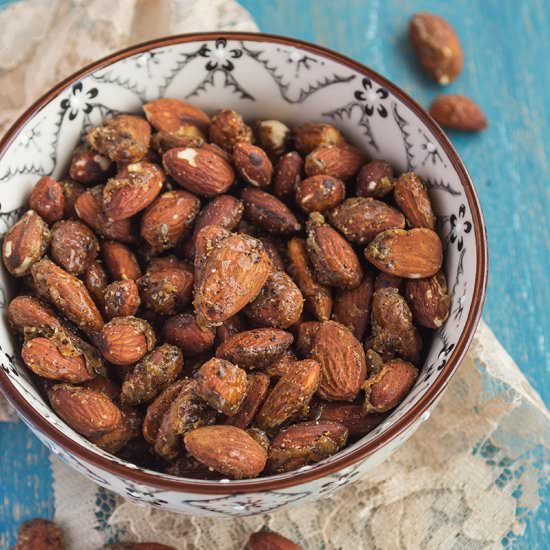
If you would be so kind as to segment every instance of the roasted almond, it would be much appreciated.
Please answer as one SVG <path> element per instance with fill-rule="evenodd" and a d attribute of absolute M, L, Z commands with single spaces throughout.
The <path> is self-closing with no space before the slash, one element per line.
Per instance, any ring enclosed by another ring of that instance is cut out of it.
<path fill-rule="evenodd" d="M 291 136 L 290 129 L 283 122 L 276 120 L 263 120 L 256 123 L 255 128 L 255 133 L 259 146 L 272 158 L 276 158 L 281 156 L 287 151 Z"/>
<path fill-rule="evenodd" d="M 296 189 L 302 179 L 302 175 L 304 162 L 297 152 L 293 151 L 286 154 L 280 158 L 275 167 L 273 178 L 273 193 L 280 199 L 285 200 L 293 197 Z"/>
<path fill-rule="evenodd" d="M 220 156 L 204 146 L 196 148 L 191 147 L 170 149 L 163 156 L 163 164 L 168 174 L 180 185 L 190 192 L 200 196 L 209 197 L 224 193 L 231 187 L 235 179 L 235 173 L 230 163 Z"/>
<path fill-rule="evenodd" d="M 148 323 L 144 320 L 136 317 L 129 316 L 115 318 L 110 321 L 102 329 L 99 340 L 99 349 L 104 358 L 115 365 L 124 366 L 135 363 L 154 348 L 156 340 L 154 332 Z"/>
<path fill-rule="evenodd" d="M 158 165 L 143 161 L 125 165 L 114 178 L 109 179 L 103 190 L 104 213 L 109 221 L 116 221 L 128 218 L 143 210 L 150 205 L 161 191 L 165 178 L 164 172 Z"/>
<path fill-rule="evenodd" d="M 201 274 L 196 286 L 194 302 L 199 324 L 212 325 L 218 325 L 242 309 L 248 303 L 254 300 L 265 283 L 271 270 L 271 263 L 261 242 L 254 238 L 243 235 L 233 234 L 221 241 L 218 245 L 207 257 Z"/>
<path fill-rule="evenodd" d="M 442 243 L 436 232 L 426 228 L 415 228 L 408 231 L 400 229 L 388 230 L 378 234 L 369 244 L 365 251 L 365 258 L 377 268 L 389 274 L 411 279 L 425 278 L 434 275 L 441 267 L 443 259 Z"/>
<path fill-rule="evenodd" d="M 105 394 L 82 387 L 65 384 L 57 384 L 48 389 L 48 398 L 53 409 L 70 427 L 85 437 L 93 437 L 101 435 L 115 428 L 121 421 L 122 415 L 120 409 Z"/>
<path fill-rule="evenodd" d="M 181 100 L 172 98 L 160 98 L 144 104 L 143 109 L 148 121 L 157 131 L 174 132 L 183 126 L 190 125 L 195 126 L 204 134 L 208 134 L 210 123 L 210 118 L 205 112 L 190 104 Z"/>
<path fill-rule="evenodd" d="M 465 95 L 458 94 L 438 95 L 430 106 L 429 111 L 433 118 L 442 126 L 453 129 L 463 131 L 478 131 L 487 128 L 487 121 L 480 107 L 473 101 Z"/>
<path fill-rule="evenodd" d="M 419 333 L 412 323 L 412 314 L 405 300 L 395 288 L 387 287 L 376 291 L 373 296 L 371 320 L 372 326 L 372 334 L 366 343 L 367 349 L 371 348 L 385 358 L 392 358 L 397 356 L 416 364 L 419 360 L 422 343 Z"/>
<path fill-rule="evenodd" d="M 186 450 L 196 459 L 208 467 L 233 479 L 239 479 L 255 477 L 259 475 L 265 467 L 267 456 L 265 449 L 243 430 L 234 426 L 226 425 L 204 426 L 187 433 L 184 438 Z"/>
<path fill-rule="evenodd" d="M 255 420 L 258 427 L 263 430 L 270 430 L 279 426 L 308 404 L 319 385 L 320 377 L 320 364 L 313 360 L 307 359 L 302 361 L 297 361 L 289 371 L 281 377 L 264 402 Z"/>
<path fill-rule="evenodd" d="M 215 225 L 207 225 L 200 230 L 197 234 L 195 240 L 194 274 L 195 288 L 199 288 L 204 267 L 209 256 L 218 246 L 223 240 L 229 237 L 231 233 L 222 227 Z"/>
<path fill-rule="evenodd" d="M 264 372 L 274 379 L 278 379 L 282 376 L 289 372 L 293 367 L 295 362 L 299 360 L 291 349 L 287 349 L 283 354 L 273 361 L 261 367 L 263 372 Z"/>
<path fill-rule="evenodd" d="M 122 386 L 120 399 L 123 404 L 135 406 L 151 400 L 176 379 L 183 367 L 183 354 L 177 347 L 169 344 L 163 344 L 146 355 L 134 366 L 126 372 Z"/>
<path fill-rule="evenodd" d="M 450 298 L 448 292 L 446 277 L 442 271 L 440 271 L 431 277 L 425 279 L 411 280 L 406 281 L 405 296 L 413 314 L 414 319 L 421 325 L 428 328 L 436 329 L 442 326 L 448 317 L 450 306 Z"/>
<path fill-rule="evenodd" d="M 246 396 L 248 387 L 247 375 L 245 371 L 229 361 L 216 358 L 212 358 L 201 366 L 198 370 L 195 376 L 197 383 L 194 392 L 214 409 L 227 416 L 231 416 L 237 413 Z"/>
<path fill-rule="evenodd" d="M 96 258 L 99 248 L 99 243 L 94 233 L 84 224 L 77 220 L 60 220 L 54 224 L 51 230 L 51 237 L 50 254 L 53 260 L 67 271 L 75 275 L 79 275 L 85 272 L 92 264 Z"/>
<path fill-rule="evenodd" d="M 354 176 L 365 162 L 367 157 L 358 149 L 349 145 L 328 145 L 317 148 L 307 155 L 304 166 L 305 172 L 308 176 L 323 175 L 332 176 L 341 180 L 346 180 Z"/>
<path fill-rule="evenodd" d="M 366 244 L 381 232 L 390 229 L 405 229 L 405 218 L 401 212 L 385 203 L 372 198 L 354 197 L 348 199 L 329 212 L 328 218 L 331 224 L 339 230 L 349 241 L 360 244 Z"/>
<path fill-rule="evenodd" d="M 372 160 L 363 166 L 357 175 L 356 184 L 356 192 L 357 196 L 364 197 L 382 198 L 386 196 L 393 190 L 394 182 L 394 170 L 390 163 L 383 160 Z"/>
<path fill-rule="evenodd" d="M 411 227 L 425 227 L 430 229 L 434 229 L 436 224 L 436 217 L 433 212 L 430 199 L 425 186 L 418 176 L 412 172 L 408 172 L 399 176 L 395 183 L 394 192 L 394 199 L 398 206 L 405 215 Z M 392 229 L 388 227 L 384 229 Z"/>
<path fill-rule="evenodd" d="M 363 270 L 357 255 L 351 246 L 338 232 L 325 222 L 324 217 L 318 213 L 312 213 L 308 221 L 307 228 L 308 237 L 307 242 L 307 248 L 309 257 L 314 269 L 316 278 L 320 283 L 330 286 L 353 288 L 359 285 L 363 277 Z"/>
<path fill-rule="evenodd" d="M 65 201 L 62 187 L 56 180 L 48 176 L 42 176 L 35 185 L 30 195 L 29 204 L 30 208 L 35 211 L 48 223 L 52 223 L 62 218 L 64 213 L 64 205 Z"/>
<path fill-rule="evenodd" d="M 141 303 L 138 288 L 134 280 L 129 279 L 125 280 L 115 281 L 104 288 L 102 304 L 105 317 L 110 320 L 115 317 L 134 316 L 138 310 Z"/>
<path fill-rule="evenodd" d="M 452 26 L 443 17 L 424 12 L 414 14 L 411 19 L 409 29 L 409 37 L 418 59 L 427 73 L 439 84 L 446 85 L 455 80 L 463 67 L 463 56 L 460 42 Z"/>
<path fill-rule="evenodd" d="M 220 325 L 216 327 L 216 344 L 219 345 L 233 335 L 246 330 L 247 326 L 245 320 L 241 314 L 236 314 L 225 321 Z"/>
<path fill-rule="evenodd" d="M 200 202 L 197 197 L 185 191 L 170 191 L 159 196 L 145 211 L 141 220 L 141 236 L 154 248 L 160 251 L 172 248 L 184 237 L 191 227 L 199 212 Z"/>
<path fill-rule="evenodd" d="M 134 253 L 125 245 L 119 242 L 110 240 L 104 240 L 101 244 L 101 252 L 103 261 L 106 268 L 114 280 L 138 280 L 141 276 L 141 269 Z"/>
<path fill-rule="evenodd" d="M 162 328 L 162 333 L 163 337 L 166 341 L 179 347 L 183 352 L 186 357 L 199 355 L 213 347 L 215 338 L 215 329 L 199 326 L 194 315 L 189 313 L 184 313 L 168 318 L 165 322 Z"/>
<path fill-rule="evenodd" d="M 273 166 L 267 155 L 261 148 L 251 144 L 241 142 L 236 144 L 233 150 L 233 161 L 239 175 L 249 184 L 256 187 L 265 187 L 270 184 L 273 172 Z"/>
<path fill-rule="evenodd" d="M 65 542 L 63 533 L 59 527 L 52 521 L 40 518 L 35 518 L 20 524 L 16 543 L 11 550 L 65 550 Z"/>
<path fill-rule="evenodd" d="M 226 109 L 218 111 L 212 118 L 212 123 L 210 127 L 209 136 L 210 141 L 231 154 L 235 146 L 239 143 L 253 143 L 253 134 L 252 130 L 244 121 L 241 115 L 234 111 Z"/>
<path fill-rule="evenodd" d="M 321 366 L 321 378 L 318 393 L 321 398 L 330 401 L 352 401 L 357 395 L 361 385 L 364 381 L 366 376 L 366 364 L 365 355 L 361 344 L 346 327 L 334 321 L 328 321 L 321 324 L 314 338 L 311 354 L 311 358 L 316 360 Z"/>
<path fill-rule="evenodd" d="M 118 453 L 122 448 L 126 446 L 131 439 L 138 437 L 141 432 L 141 427 L 143 418 L 139 410 L 128 407 L 121 408 L 122 417 L 121 421 L 114 429 L 99 436 L 91 437 L 90 441 L 104 450 L 112 454 Z"/>
<path fill-rule="evenodd" d="M 53 339 L 42 337 L 37 337 L 25 342 L 21 351 L 21 356 L 27 367 L 36 374 L 45 378 L 73 383 L 80 383 L 92 378 L 96 375 L 89 368 L 82 354 L 77 354 L 73 352 L 67 353 L 63 347 L 58 347 Z"/>
<path fill-rule="evenodd" d="M 379 414 L 368 414 L 361 404 L 333 402 L 324 405 L 320 414 L 318 420 L 322 422 L 338 422 L 346 427 L 350 436 L 362 436 L 370 432 L 384 420 L 386 416 Z"/>
<path fill-rule="evenodd" d="M 66 179 L 58 181 L 61 186 L 64 198 L 64 212 L 63 216 L 66 218 L 73 218 L 78 216 L 75 210 L 75 203 L 79 196 L 85 192 L 85 188 L 80 184 L 74 181 Z"/>
<path fill-rule="evenodd" d="M 10 302 L 7 312 L 7 316 L 11 327 L 21 334 L 30 333 L 37 333 L 46 335 L 50 335 L 63 328 L 60 321 L 51 309 L 42 302 L 36 298 L 31 296 L 17 296 Z"/>
<path fill-rule="evenodd" d="M 50 243 L 50 232 L 47 225 L 41 217 L 33 210 L 28 210 L 7 232 L 4 237 L 2 243 L 2 257 L 4 265 L 11 275 L 15 277 L 23 277 L 29 274 L 33 265 L 41 259 L 45 253 Z"/>
<path fill-rule="evenodd" d="M 248 541 L 247 550 L 302 550 L 302 547 L 279 534 L 271 531 L 261 531 L 251 535 Z"/>
<path fill-rule="evenodd" d="M 256 299 L 247 306 L 243 311 L 247 316 L 257 326 L 262 327 L 287 328 L 296 323 L 299 319 L 302 313 L 303 305 L 303 297 L 299 289 L 292 279 L 283 271 L 273 271 L 269 276 Z"/>
<path fill-rule="evenodd" d="M 374 412 L 379 413 L 388 411 L 396 407 L 404 398 L 407 395 L 418 376 L 418 369 L 408 362 L 400 359 L 396 359 L 384 363 L 380 371 L 376 373 L 366 381 L 364 385 L 365 393 L 365 399 L 364 410 L 368 413 Z"/>
<path fill-rule="evenodd" d="M 320 461 L 334 454 L 345 445 L 349 433 L 345 426 L 336 422 L 305 422 L 293 425 L 282 431 L 273 439 L 269 454 L 267 470 L 272 473 L 282 473 L 294 470 L 306 465 Z"/>
<path fill-rule="evenodd" d="M 260 329 L 253 329 L 236 334 L 223 342 L 216 350 L 216 357 L 222 358 L 243 367 L 254 368 L 258 368 L 275 360 L 283 354 L 290 346 L 294 339 L 291 333 L 279 329 L 269 328 L 262 328 Z"/>
<path fill-rule="evenodd" d="M 340 131 L 335 127 L 329 124 L 321 123 L 305 123 L 294 130 L 293 136 L 294 140 L 294 144 L 298 152 L 303 155 L 307 155 L 315 149 L 319 147 L 333 145 L 341 146 L 345 144 L 345 140 Z"/>
<path fill-rule="evenodd" d="M 84 282 L 87 289 L 96 304 L 102 307 L 104 298 L 103 293 L 109 282 L 107 274 L 102 264 L 95 260 L 86 271 L 84 275 Z"/>
<path fill-rule="evenodd" d="M 245 429 L 249 426 L 265 399 L 269 390 L 270 379 L 268 375 L 262 372 L 253 372 L 247 375 L 247 384 L 246 397 L 235 414 L 227 418 L 226 423 L 240 428 Z"/>
<path fill-rule="evenodd" d="M 374 289 L 377 290 L 389 287 L 398 289 L 400 292 L 401 290 L 405 279 L 383 272 L 379 272 L 376 276 L 374 285 Z"/>
<path fill-rule="evenodd" d="M 114 401 L 118 400 L 120 393 L 120 385 L 111 379 L 101 375 L 97 375 L 92 379 L 81 384 L 85 388 L 92 390 L 96 392 L 102 393 Z"/>
<path fill-rule="evenodd" d="M 131 115 L 119 115 L 100 124 L 100 125 L 93 128 L 88 132 L 86 139 L 88 143 L 94 150 L 116 162 L 132 163 L 140 161 L 146 154 L 148 149 L 151 135 L 151 128 L 147 121 L 142 118 Z"/>
<path fill-rule="evenodd" d="M 331 209 L 335 207 L 343 201 L 345 197 L 345 186 L 342 181 L 334 177 L 326 175 L 315 175 L 307 178 L 298 183 L 295 190 L 295 200 L 297 205 L 306 213 L 316 212 L 323 212 Z"/>
<path fill-rule="evenodd" d="M 305 300 L 305 309 L 313 315 L 320 321 L 324 321 L 329 319 L 331 314 L 333 303 L 331 291 L 327 286 L 320 284 L 313 272 L 313 267 L 309 258 L 305 241 L 300 238 L 293 238 L 288 243 L 287 252 L 289 263 L 288 271 L 291 276 L 299 288 Z"/>
<path fill-rule="evenodd" d="M 366 274 L 359 286 L 353 289 L 343 289 L 338 291 L 335 296 L 332 319 L 346 326 L 354 335 L 358 340 L 362 340 L 364 334 L 370 319 L 370 309 L 374 284 L 374 277 L 370 274 Z"/>
<path fill-rule="evenodd" d="M 109 174 L 113 165 L 112 161 L 108 158 L 91 149 L 87 144 L 82 144 L 77 147 L 73 153 L 69 169 L 69 177 L 75 181 L 87 185 L 99 183 L 103 183 Z"/>
<path fill-rule="evenodd" d="M 151 139 L 151 148 L 155 150 L 161 157 L 170 149 L 176 148 L 199 147 L 203 146 L 205 142 L 204 134 L 195 126 L 191 125 L 185 125 L 172 132 L 162 131 L 154 133 Z"/>
<path fill-rule="evenodd" d="M 248 187 L 242 190 L 241 195 L 244 205 L 244 210 L 245 216 L 250 223 L 271 233 L 283 235 L 289 235 L 300 230 L 301 226 L 297 219 L 289 208 L 281 201 L 269 193 L 252 187 Z"/>
<path fill-rule="evenodd" d="M 315 337 L 322 323 L 317 321 L 305 321 L 298 324 L 295 330 L 295 338 L 294 347 L 301 358 L 309 358 L 312 350 Z"/>
<path fill-rule="evenodd" d="M 155 443 L 155 452 L 167 460 L 172 460 L 177 457 L 181 446 L 181 437 L 187 433 L 200 427 L 214 422 L 216 415 L 215 411 L 205 404 L 201 399 L 196 396 L 195 391 L 197 384 L 195 380 L 185 379 L 181 389 L 175 398 L 170 404 L 160 423 Z"/>
<path fill-rule="evenodd" d="M 32 277 L 39 296 L 50 302 L 68 319 L 80 328 L 84 333 L 93 335 L 103 328 L 103 320 L 100 313 L 83 283 L 77 278 L 56 265 L 48 259 L 44 259 L 32 266 Z"/>
<path fill-rule="evenodd" d="M 143 306 L 148 313 L 155 315 L 172 315 L 186 307 L 190 302 L 192 297 L 193 283 L 193 274 L 189 268 L 184 269 L 176 268 L 168 268 L 161 271 L 148 272 L 144 276 L 139 278 L 137 282 Z"/>

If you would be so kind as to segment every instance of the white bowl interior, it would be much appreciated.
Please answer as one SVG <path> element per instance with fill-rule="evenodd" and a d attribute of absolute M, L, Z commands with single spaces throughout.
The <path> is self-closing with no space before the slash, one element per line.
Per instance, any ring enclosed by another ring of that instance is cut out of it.
<path fill-rule="evenodd" d="M 59 95 L 28 119 L 0 159 L 0 226 L 2 233 L 17 219 L 32 187 L 41 175 L 63 176 L 72 151 L 84 132 L 107 116 L 117 112 L 140 112 L 143 102 L 159 97 L 174 97 L 187 100 L 211 113 L 220 108 L 232 108 L 242 113 L 246 119 L 275 118 L 294 126 L 307 121 L 326 121 L 337 125 L 351 142 L 362 148 L 372 157 L 389 160 L 398 171 L 415 170 L 427 184 L 440 223 L 439 230 L 446 249 L 445 267 L 452 302 L 449 320 L 436 332 L 420 376 L 412 391 L 388 419 L 361 440 L 327 461 L 353 451 L 359 444 L 373 439 L 414 406 L 437 379 L 459 339 L 472 306 L 476 268 L 476 245 L 471 210 L 458 174 L 437 138 L 412 110 L 380 82 L 363 76 L 352 67 L 303 48 L 294 48 L 284 44 L 226 39 L 189 42 L 157 48 L 127 58 L 94 71 L 62 90 Z M 0 322 L 0 361 L 16 389 L 51 425 L 93 452 L 128 466 L 125 462 L 104 452 L 73 431 L 58 418 L 36 390 L 18 356 L 4 314 Z M 0 275 L 0 305 L 6 309 L 14 284 L 3 269 Z M 61 451 L 57 445 L 49 442 L 52 450 Z"/>

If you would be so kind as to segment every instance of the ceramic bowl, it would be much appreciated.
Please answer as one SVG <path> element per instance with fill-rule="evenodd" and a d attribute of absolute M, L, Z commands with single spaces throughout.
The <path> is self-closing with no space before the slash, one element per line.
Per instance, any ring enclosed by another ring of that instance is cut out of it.
<path fill-rule="evenodd" d="M 446 250 L 445 267 L 452 304 L 448 321 L 436 332 L 420 375 L 412 391 L 388 419 L 356 443 L 320 463 L 286 474 L 241 481 L 206 481 L 178 478 L 141 468 L 106 453 L 70 429 L 52 411 L 36 389 L 20 360 L 4 314 L 0 323 L 0 381 L 6 396 L 37 437 L 66 463 L 99 484 L 137 502 L 194 515 L 239 516 L 268 512 L 309 499 L 323 496 L 358 479 L 392 453 L 426 419 L 466 353 L 481 315 L 487 276 L 487 245 L 484 224 L 475 189 L 463 164 L 450 142 L 430 116 L 399 88 L 365 66 L 326 49 L 292 39 L 259 34 L 223 34 L 179 35 L 132 47 L 90 65 L 52 88 L 22 115 L 0 142 L 0 226 L 3 232 L 23 213 L 29 192 L 39 176 L 46 174 L 58 177 L 64 174 L 73 149 L 86 130 L 114 112 L 140 112 L 144 102 L 163 96 L 185 99 L 210 112 L 227 107 L 241 112 L 246 119 L 265 118 L 279 119 L 292 126 L 308 121 L 326 121 L 339 127 L 351 142 L 364 149 L 371 157 L 389 160 L 398 171 L 414 170 L 424 179 L 440 222 L 438 229 Z M 14 290 L 5 271 L 0 276 L 0 302 L 4 310 Z"/>

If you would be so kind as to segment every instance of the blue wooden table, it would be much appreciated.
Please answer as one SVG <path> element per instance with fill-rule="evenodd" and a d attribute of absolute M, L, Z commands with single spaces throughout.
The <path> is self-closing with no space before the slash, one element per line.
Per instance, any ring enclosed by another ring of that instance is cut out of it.
<path fill-rule="evenodd" d="M 489 130 L 475 136 L 450 134 L 477 185 L 488 228 L 490 247 L 490 278 L 484 318 L 549 406 L 550 402 L 550 297 L 550 121 L 550 2 L 543 0 L 508 1 L 498 0 L 457 0 L 445 3 L 434 0 L 269 0 L 241 0 L 264 32 L 294 36 L 333 48 L 370 66 L 398 84 L 425 106 L 442 90 L 419 72 L 406 38 L 407 21 L 414 12 L 424 10 L 441 14 L 452 22 L 462 41 L 465 57 L 464 74 L 445 91 L 468 94 L 481 105 L 489 121 Z M 47 452 L 22 424 L 0 425 L 0 548 L 12 545 L 19 521 L 35 516 L 53 517 L 54 511 Z M 523 542 L 525 548 L 549 548 L 550 492 L 547 488 L 537 515 L 529 519 Z M 0 0 L 1 6 L 11 0 Z"/>

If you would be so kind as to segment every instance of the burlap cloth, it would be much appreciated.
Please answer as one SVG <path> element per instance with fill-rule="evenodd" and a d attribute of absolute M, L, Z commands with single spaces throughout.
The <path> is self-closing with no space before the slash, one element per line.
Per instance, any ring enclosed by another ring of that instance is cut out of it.
<path fill-rule="evenodd" d="M 266 525 L 292 538 L 307 549 L 442 548 L 482 549 L 520 546 L 523 531 L 539 505 L 539 493 L 548 482 L 550 415 L 544 404 L 487 326 L 482 323 L 468 356 L 432 416 L 407 443 L 365 479 L 327 499 L 274 514 L 244 519 L 220 520 L 186 517 L 137 506 L 109 494 L 52 457 L 56 518 L 66 530 L 70 548 L 95 549 L 106 541 L 127 540 L 163 542 L 182 549 L 240 549 L 250 532 Z M 231 0 L 50 0 L 25 0 L 0 12 L 0 134 L 18 114 L 47 87 L 81 66 L 124 46 L 162 35 L 203 30 L 258 30 L 248 13 Z M 0 398 L 0 419 L 11 419 Z"/>

